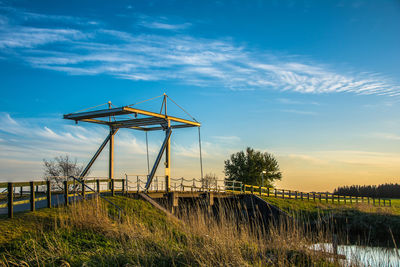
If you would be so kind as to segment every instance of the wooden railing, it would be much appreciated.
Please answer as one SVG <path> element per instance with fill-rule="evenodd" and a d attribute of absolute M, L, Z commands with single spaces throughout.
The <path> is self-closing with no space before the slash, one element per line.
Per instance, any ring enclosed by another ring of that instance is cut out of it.
<path fill-rule="evenodd" d="M 8 217 L 12 219 L 14 212 L 14 206 L 25 204 L 29 204 L 30 211 L 35 211 L 37 202 L 46 200 L 46 207 L 52 207 L 52 195 L 62 196 L 62 203 L 68 205 L 71 200 L 76 200 L 76 197 L 83 198 L 87 195 L 95 193 L 109 193 L 114 196 L 116 192 L 121 193 L 143 192 L 142 181 L 137 175 L 133 180 L 129 180 L 127 175 L 125 179 L 91 178 L 86 178 L 80 182 L 68 180 L 64 181 L 61 186 L 49 181 L 16 182 L 0 183 L 0 208 L 8 208 Z M 238 194 L 248 193 L 268 197 L 325 203 L 349 204 L 366 203 L 381 206 L 391 206 L 391 199 L 364 197 L 346 196 L 327 193 L 308 193 L 297 191 L 265 187 L 243 184 L 239 181 L 216 180 L 222 185 L 215 184 L 214 186 L 204 186 L 204 181 L 197 179 L 172 178 L 171 191 L 203 191 L 228 192 Z M 152 186 L 153 191 L 165 192 L 165 188 L 161 187 L 158 183 Z"/>
<path fill-rule="evenodd" d="M 245 193 L 256 194 L 262 196 L 279 198 L 286 199 L 303 200 L 324 203 L 348 204 L 365 203 L 381 206 L 391 206 L 391 199 L 379 198 L 368 197 L 352 196 L 348 196 L 340 195 L 329 193 L 325 193 L 307 192 L 307 193 L 299 191 L 281 189 L 266 187 L 257 186 L 244 184 L 240 190 L 228 190 L 235 193 Z"/>
<path fill-rule="evenodd" d="M 46 200 L 48 208 L 52 207 L 52 195 L 63 195 L 63 203 L 68 206 L 70 198 L 79 196 L 85 198 L 86 195 L 92 194 L 95 192 L 88 192 L 84 185 L 89 185 L 98 193 L 109 192 L 112 196 L 117 192 L 125 192 L 125 179 L 86 179 L 79 183 L 75 181 L 64 181 L 60 187 L 60 185 L 56 187 L 54 183 L 47 181 L 16 182 L 0 183 L 0 189 L 7 188 L 0 195 L 0 208 L 8 208 L 8 217 L 12 219 L 14 212 L 14 206 L 25 204 L 30 204 L 30 211 L 35 211 L 36 207 L 36 202 Z M 24 190 L 27 188 L 28 186 L 28 190 Z"/>

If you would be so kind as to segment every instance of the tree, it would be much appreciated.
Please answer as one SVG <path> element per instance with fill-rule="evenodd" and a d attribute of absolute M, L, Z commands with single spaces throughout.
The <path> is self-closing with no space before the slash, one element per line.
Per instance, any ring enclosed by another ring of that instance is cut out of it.
<path fill-rule="evenodd" d="M 45 180 L 51 180 L 53 188 L 63 188 L 63 182 L 67 180 L 69 176 L 73 176 L 78 177 L 83 170 L 83 166 L 79 166 L 76 159 L 71 161 L 70 156 L 66 155 L 64 156 L 60 156 L 56 157 L 52 160 L 47 161 L 47 160 L 43 158 Z"/>
<path fill-rule="evenodd" d="M 274 156 L 268 152 L 264 152 L 256 151 L 249 147 L 245 151 L 241 151 L 231 155 L 229 159 L 225 161 L 225 174 L 228 180 L 237 180 L 241 181 L 246 184 L 257 185 L 261 185 L 262 176 L 261 172 L 265 171 L 264 178 L 264 186 L 272 186 L 273 181 L 277 180 L 281 180 L 282 176 L 280 171 L 278 162 Z"/>
<path fill-rule="evenodd" d="M 203 188 L 218 188 L 218 178 L 215 174 L 209 173 L 208 173 L 201 179 L 201 183 Z"/>

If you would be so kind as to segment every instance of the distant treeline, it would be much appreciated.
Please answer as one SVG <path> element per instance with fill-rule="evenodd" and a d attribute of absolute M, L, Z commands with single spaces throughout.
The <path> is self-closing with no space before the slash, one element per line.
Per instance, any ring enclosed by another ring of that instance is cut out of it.
<path fill-rule="evenodd" d="M 359 185 L 345 186 L 339 187 L 334 190 L 334 194 L 352 196 L 359 196 L 379 198 L 400 198 L 400 184 L 395 184 L 389 183 L 391 184 L 371 185 Z"/>

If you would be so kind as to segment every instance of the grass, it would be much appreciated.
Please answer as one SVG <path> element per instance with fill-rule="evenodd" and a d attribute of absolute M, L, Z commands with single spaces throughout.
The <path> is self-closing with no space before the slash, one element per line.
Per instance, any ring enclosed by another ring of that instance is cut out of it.
<path fill-rule="evenodd" d="M 366 245 L 370 245 L 390 247 L 397 247 L 400 242 L 400 199 L 392 199 L 392 207 L 375 206 L 364 203 L 352 204 L 334 204 L 325 202 L 288 199 L 283 199 L 271 197 L 264 199 L 270 203 L 275 205 L 311 225 L 322 220 L 326 221 L 335 226 L 333 230 L 343 233 L 342 239 L 342 243 L 346 243 Z"/>
<path fill-rule="evenodd" d="M 309 249 L 310 244 L 331 240 L 331 232 L 325 228 L 318 231 L 312 231 L 291 220 L 285 220 L 275 225 L 264 228 L 246 223 L 233 216 L 228 207 L 217 219 L 206 210 L 195 208 L 184 215 L 181 221 L 172 220 L 145 201 L 118 196 L 111 199 L 125 210 L 120 222 L 113 220 L 109 215 L 113 208 L 100 200 L 90 200 L 65 208 L 44 209 L 31 213 L 17 214 L 13 220 L 0 218 L 0 230 L 3 234 L 0 240 L 0 266 L 22 265 L 55 266 L 225 266 L 338 266 L 337 262 L 326 259 L 326 255 Z"/>

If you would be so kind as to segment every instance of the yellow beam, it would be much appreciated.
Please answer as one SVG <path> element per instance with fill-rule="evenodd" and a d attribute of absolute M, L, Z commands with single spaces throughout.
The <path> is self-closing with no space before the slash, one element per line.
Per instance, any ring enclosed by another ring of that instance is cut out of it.
<path fill-rule="evenodd" d="M 123 107 L 124 111 L 126 111 L 143 115 L 156 117 L 161 118 L 168 120 L 184 123 L 196 126 L 201 126 L 201 124 L 200 123 L 184 119 L 171 116 L 167 116 L 162 114 L 148 111 L 138 109 L 129 107 Z"/>

